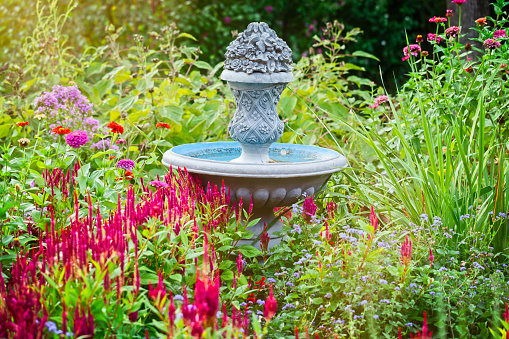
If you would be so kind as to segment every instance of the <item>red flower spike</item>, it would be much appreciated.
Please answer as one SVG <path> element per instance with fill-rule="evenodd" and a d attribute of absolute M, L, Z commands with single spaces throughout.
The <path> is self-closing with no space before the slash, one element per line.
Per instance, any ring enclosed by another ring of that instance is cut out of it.
<path fill-rule="evenodd" d="M 275 314 L 277 310 L 277 302 L 275 298 L 273 292 L 273 288 L 271 284 L 269 287 L 269 296 L 265 302 L 264 315 L 266 319 L 268 323 L 270 320 Z"/>
<path fill-rule="evenodd" d="M 398 327 L 398 339 L 402 339 L 401 327 Z"/>
<path fill-rule="evenodd" d="M 239 249 L 239 254 L 237 258 L 237 273 L 239 277 L 242 273 L 243 269 L 243 262 L 242 255 Z"/>
<path fill-rule="evenodd" d="M 506 301 L 505 306 L 506 312 L 504 313 L 503 314 L 504 321 L 509 323 L 509 311 L 508 306 Z"/>
<path fill-rule="evenodd" d="M 18 122 L 16 125 L 20 127 L 24 126 L 29 125 L 29 122 Z"/>
<path fill-rule="evenodd" d="M 309 339 L 309 332 L 307 326 L 305 326 L 305 338 L 308 339 Z"/>
<path fill-rule="evenodd" d="M 429 247 L 429 256 L 428 258 L 430 262 L 430 266 L 432 266 L 434 261 L 434 256 L 432 252 L 431 247 Z"/>
<path fill-rule="evenodd" d="M 374 209 L 373 205 L 371 205 L 371 209 L 370 218 L 371 226 L 375 227 L 374 228 L 373 234 L 374 233 L 377 231 L 378 227 L 378 219 L 374 211 Z"/>
<path fill-rule="evenodd" d="M 298 330 L 297 326 L 295 326 L 295 339 L 299 339 Z"/>

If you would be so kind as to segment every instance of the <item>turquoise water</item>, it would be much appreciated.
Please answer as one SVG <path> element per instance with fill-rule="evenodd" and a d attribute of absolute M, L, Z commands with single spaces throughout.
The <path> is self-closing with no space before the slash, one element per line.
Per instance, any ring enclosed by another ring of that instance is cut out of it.
<path fill-rule="evenodd" d="M 241 146 L 236 142 L 214 142 L 212 143 L 201 143 L 181 145 L 173 148 L 172 151 L 175 153 L 195 158 L 206 160 L 221 161 L 228 162 L 241 156 Z M 274 143 L 269 150 L 269 157 L 277 163 L 294 163 L 315 161 L 329 159 L 337 155 L 337 152 L 330 150 L 314 146 Z"/>

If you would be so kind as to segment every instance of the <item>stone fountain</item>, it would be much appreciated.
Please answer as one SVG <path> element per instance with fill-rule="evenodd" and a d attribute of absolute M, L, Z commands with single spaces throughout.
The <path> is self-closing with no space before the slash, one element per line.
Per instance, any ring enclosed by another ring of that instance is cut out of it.
<path fill-rule="evenodd" d="M 205 186 L 208 181 L 220 186 L 224 180 L 225 186 L 230 188 L 231 200 L 247 202 L 253 200 L 253 219 L 261 219 L 250 229 L 254 233 L 253 240 L 263 232 L 264 223 L 269 224 L 275 220 L 274 207 L 282 207 L 289 206 L 296 202 L 304 195 L 313 195 L 327 182 L 331 175 L 346 166 L 347 162 L 344 156 L 335 151 L 314 146 L 279 143 L 274 143 L 283 136 L 284 124 L 278 117 L 277 108 L 281 94 L 289 82 L 293 81 L 291 51 L 287 44 L 265 23 L 253 22 L 228 46 L 221 79 L 227 81 L 234 96 L 237 107 L 235 114 L 228 127 L 228 131 L 234 142 L 218 142 L 187 144 L 174 147 L 164 154 L 162 162 L 165 166 L 185 167 L 187 171 L 198 176 Z M 281 241 L 272 233 L 281 231 L 282 224 L 278 219 L 268 231 L 270 236 L 269 249 Z M 243 243 L 251 244 L 252 240 L 246 239 Z"/>

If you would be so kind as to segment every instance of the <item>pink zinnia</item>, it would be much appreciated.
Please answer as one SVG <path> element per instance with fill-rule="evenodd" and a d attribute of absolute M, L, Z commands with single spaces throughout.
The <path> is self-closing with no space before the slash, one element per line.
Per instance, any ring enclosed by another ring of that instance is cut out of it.
<path fill-rule="evenodd" d="M 507 37 L 506 31 L 504 30 L 497 30 L 499 31 L 495 31 L 493 35 L 493 39 L 497 39 L 503 37 Z"/>
<path fill-rule="evenodd" d="M 484 41 L 483 45 L 488 49 L 495 49 L 501 47 L 501 46 L 500 42 L 493 39 L 488 39 Z"/>
<path fill-rule="evenodd" d="M 438 44 L 439 44 L 444 40 L 439 36 L 437 35 L 432 33 L 428 33 L 427 37 L 427 41 L 430 42 L 434 41 Z"/>
<path fill-rule="evenodd" d="M 389 101 L 388 96 L 384 95 L 380 95 L 382 96 L 379 96 L 374 100 L 375 104 L 381 105 L 379 104 L 381 104 Z"/>
<path fill-rule="evenodd" d="M 166 183 L 158 180 L 154 181 L 151 181 L 149 184 L 154 187 L 158 188 L 162 188 L 170 186 Z"/>
<path fill-rule="evenodd" d="M 79 148 L 84 145 L 89 141 L 87 133 L 84 131 L 76 131 L 70 133 L 66 135 L 66 140 L 67 144 L 73 148 Z"/>
<path fill-rule="evenodd" d="M 447 22 L 448 20 L 448 19 L 440 17 L 438 17 L 434 16 L 434 17 L 429 19 L 429 22 L 439 23 L 443 22 Z"/>
<path fill-rule="evenodd" d="M 453 11 L 451 10 L 446 10 L 446 17 L 452 17 L 453 15 Z"/>
<path fill-rule="evenodd" d="M 446 35 L 454 38 L 455 37 L 460 33 L 460 28 L 456 26 L 451 26 L 445 30 L 445 33 Z"/>
<path fill-rule="evenodd" d="M 136 166 L 135 162 L 129 159 L 123 159 L 118 161 L 117 166 L 118 169 L 130 170 Z"/>
<path fill-rule="evenodd" d="M 454 3 L 461 6 L 462 5 L 466 3 L 468 1 L 466 0 L 454 0 L 450 3 Z"/>
<path fill-rule="evenodd" d="M 410 55 L 417 57 L 421 51 L 421 47 L 417 44 L 411 44 L 411 45 L 404 47 L 403 51 L 405 56 L 402 59 L 402 61 L 405 61 L 409 59 L 410 57 Z"/>

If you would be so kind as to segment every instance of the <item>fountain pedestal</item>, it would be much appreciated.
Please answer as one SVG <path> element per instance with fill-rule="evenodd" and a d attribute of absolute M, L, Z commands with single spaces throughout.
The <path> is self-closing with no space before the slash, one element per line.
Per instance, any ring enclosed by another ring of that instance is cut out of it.
<path fill-rule="evenodd" d="M 163 165 L 185 167 L 188 172 L 198 175 L 205 186 L 209 181 L 220 187 L 223 181 L 225 186 L 230 188 L 232 202 L 242 199 L 245 208 L 253 198 L 253 218 L 260 218 L 259 222 L 250 229 L 254 232 L 253 239 L 247 239 L 243 242 L 249 244 L 262 233 L 265 223 L 269 224 L 276 218 L 273 212 L 274 207 L 285 207 L 297 202 L 304 194 L 313 195 L 324 185 L 333 173 L 346 166 L 346 158 L 335 151 L 313 146 L 275 143 L 283 135 L 284 125 L 277 114 L 277 107 L 282 93 L 289 82 L 293 81 L 291 51 L 287 44 L 265 23 L 251 23 L 228 47 L 221 79 L 227 81 L 234 96 L 237 107 L 235 114 L 228 127 L 229 134 L 236 142 L 221 142 L 190 144 L 177 146 L 166 152 L 163 157 Z M 277 220 L 268 231 L 270 239 L 269 249 L 282 240 L 273 233 L 281 230 L 282 223 Z M 260 248 L 259 241 L 254 245 Z"/>

